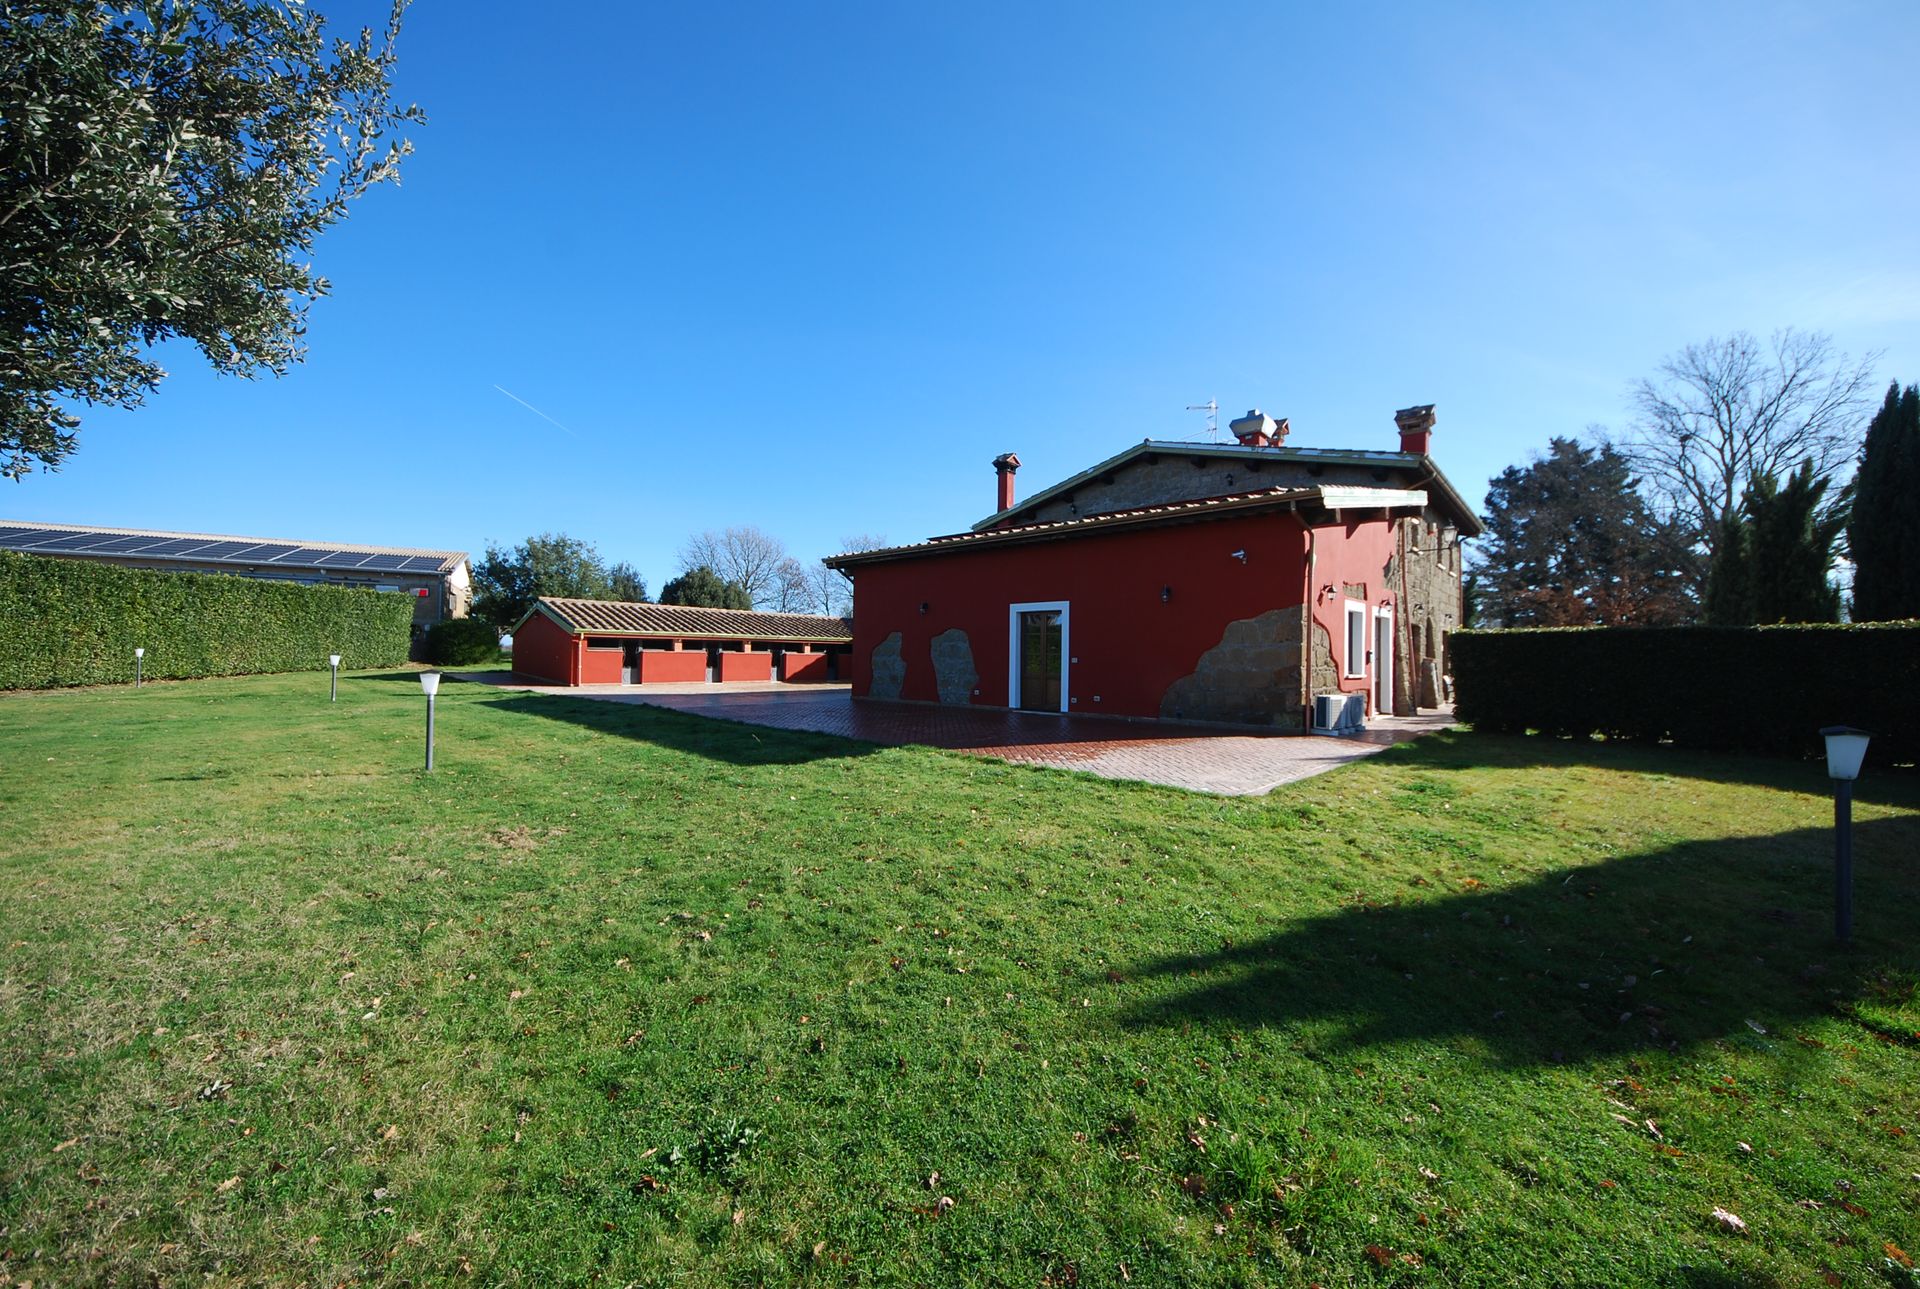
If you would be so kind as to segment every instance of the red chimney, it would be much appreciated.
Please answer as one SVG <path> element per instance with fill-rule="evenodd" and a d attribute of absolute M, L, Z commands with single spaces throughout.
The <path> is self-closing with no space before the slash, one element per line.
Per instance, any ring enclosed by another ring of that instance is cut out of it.
<path fill-rule="evenodd" d="M 1436 420 L 1434 405 L 1420 405 L 1395 412 L 1395 420 L 1399 430 L 1401 443 L 1400 450 L 1404 453 L 1424 456 L 1429 453 L 1432 430 Z"/>
<path fill-rule="evenodd" d="M 1272 447 L 1283 446 L 1290 427 L 1286 417 L 1276 421 L 1258 409 L 1250 409 L 1245 416 L 1231 421 L 1229 428 L 1243 447 Z"/>
<path fill-rule="evenodd" d="M 992 462 L 997 474 L 997 511 L 1005 511 L 1013 506 L 1015 493 L 1014 476 L 1021 463 L 1016 454 L 1009 452 L 996 457 Z"/>

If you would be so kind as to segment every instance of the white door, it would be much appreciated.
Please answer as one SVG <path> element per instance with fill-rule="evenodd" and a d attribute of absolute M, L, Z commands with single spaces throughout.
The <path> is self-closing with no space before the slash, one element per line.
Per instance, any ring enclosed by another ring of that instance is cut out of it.
<path fill-rule="evenodd" d="M 1383 608 L 1375 612 L 1375 710 L 1378 715 L 1392 715 L 1394 708 L 1393 618 L 1390 610 Z"/>

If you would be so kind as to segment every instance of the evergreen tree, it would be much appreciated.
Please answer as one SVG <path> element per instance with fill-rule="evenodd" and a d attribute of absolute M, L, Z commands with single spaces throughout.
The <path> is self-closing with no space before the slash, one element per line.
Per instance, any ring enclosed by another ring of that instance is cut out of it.
<path fill-rule="evenodd" d="M 662 588 L 660 599 L 661 604 L 745 610 L 753 607 L 751 594 L 739 583 L 725 580 L 710 566 L 701 563 L 669 581 Z"/>
<path fill-rule="evenodd" d="M 1839 618 L 1839 595 L 1829 579 L 1836 543 L 1847 522 L 1848 499 L 1844 492 L 1832 507 L 1821 508 L 1832 480 L 1817 477 L 1809 460 L 1792 472 L 1784 484 L 1768 473 L 1751 477 L 1738 514 L 1725 520 L 1710 571 L 1706 598 L 1709 622 L 1715 625 L 1834 622 Z"/>
<path fill-rule="evenodd" d="M 1607 444 L 1592 449 L 1571 438 L 1554 438 L 1547 455 L 1524 467 L 1510 467 L 1490 483 L 1484 534 L 1471 576 L 1477 619 L 1495 626 L 1666 625 L 1688 620 L 1695 610 L 1688 588 L 1696 559 L 1686 530 L 1658 519 L 1644 501 L 1627 459 Z"/>
<path fill-rule="evenodd" d="M 1903 392 L 1896 381 L 1869 425 L 1856 476 L 1853 509 L 1847 533 L 1849 552 L 1855 566 L 1851 617 L 1858 622 L 1920 618 L 1920 388 L 1910 384 Z"/>
<path fill-rule="evenodd" d="M 473 570 L 474 598 L 472 608 L 473 615 L 502 629 L 511 627 L 542 596 L 602 599 L 609 595 L 608 572 L 593 545 L 563 534 L 548 533 L 531 537 L 518 546 L 503 548 L 490 544 Z"/>
<path fill-rule="evenodd" d="M 406 0 L 393 0 L 384 36 L 336 37 L 316 5 L 276 0 L 207 0 L 133 4 L 75 0 L 8 0 L 0 5 L 0 477 L 21 478 L 37 465 L 56 470 L 77 446 L 75 404 L 138 407 L 167 374 L 158 359 L 194 345 L 221 374 L 282 374 L 303 356 L 309 306 L 330 290 L 311 262 L 316 239 L 369 190 L 395 179 L 410 146 L 397 131 L 424 118 L 391 97 L 395 42 Z"/>
<path fill-rule="evenodd" d="M 1729 513 L 1720 523 L 1708 570 L 1704 598 L 1704 614 L 1707 624 L 1715 626 L 1749 626 L 1755 623 L 1754 588 L 1752 582 L 1752 527 L 1738 510 Z"/>
<path fill-rule="evenodd" d="M 633 603 L 644 603 L 648 601 L 648 592 L 645 580 L 629 563 L 621 562 L 607 568 L 608 598 L 618 601 Z"/>

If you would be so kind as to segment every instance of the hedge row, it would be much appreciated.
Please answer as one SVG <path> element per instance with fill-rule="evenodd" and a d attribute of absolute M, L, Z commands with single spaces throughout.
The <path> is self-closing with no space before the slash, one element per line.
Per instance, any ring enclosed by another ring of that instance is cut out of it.
<path fill-rule="evenodd" d="M 414 600 L 369 589 L 311 586 L 231 576 L 150 571 L 94 562 L 0 552 L 0 689 L 30 689 L 132 681 L 135 646 L 145 647 L 144 673 L 147 678 L 190 678 L 326 668 L 329 653 L 341 653 L 344 667 L 387 667 L 407 660 Z"/>
<path fill-rule="evenodd" d="M 1871 760 L 1911 764 L 1920 758 L 1920 622 L 1732 628 L 1567 628 L 1459 632 L 1449 640 L 1458 716 L 1478 729 L 1665 741 L 1681 746 L 1796 756 L 1821 755 L 1820 728 L 1844 723 L 1872 731 Z"/>
<path fill-rule="evenodd" d="M 436 624 L 427 631 L 422 652 L 427 663 L 440 666 L 458 666 L 500 661 L 499 632 L 490 624 L 475 618 L 448 619 Z"/>

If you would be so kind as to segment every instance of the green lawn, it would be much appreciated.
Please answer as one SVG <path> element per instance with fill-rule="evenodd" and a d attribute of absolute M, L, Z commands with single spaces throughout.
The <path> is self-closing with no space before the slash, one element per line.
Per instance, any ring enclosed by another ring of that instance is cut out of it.
<path fill-rule="evenodd" d="M 1222 800 L 916 750 L 883 750 L 658 712 L 450 683 L 441 689 L 439 769 L 419 772 L 423 700 L 410 674 L 347 676 L 330 708 L 325 673 L 0 698 L 0 1283 L 1115 1285 L 1307 1284 L 1913 1285 L 1899 1263 L 1920 1244 L 1920 782 L 1881 771 L 1861 783 L 1857 947 L 1830 943 L 1830 803 L 1819 767 L 1539 740 L 1436 736 L 1257 800 Z"/>

